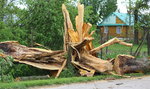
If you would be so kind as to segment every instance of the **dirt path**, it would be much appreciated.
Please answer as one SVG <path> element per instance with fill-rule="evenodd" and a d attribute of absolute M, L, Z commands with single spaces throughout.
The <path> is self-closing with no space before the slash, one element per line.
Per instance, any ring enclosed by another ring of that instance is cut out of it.
<path fill-rule="evenodd" d="M 47 86 L 39 87 L 29 88 L 32 89 L 150 89 L 150 76 L 145 76 L 147 77 L 141 77 L 135 78 L 125 79 L 113 80 L 109 80 L 95 81 L 84 83 L 77 83 L 71 84 L 52 86 Z"/>

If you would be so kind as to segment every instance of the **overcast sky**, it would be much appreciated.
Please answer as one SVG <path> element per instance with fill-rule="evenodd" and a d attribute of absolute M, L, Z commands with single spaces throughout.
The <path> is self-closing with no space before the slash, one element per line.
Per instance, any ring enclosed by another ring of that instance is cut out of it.
<path fill-rule="evenodd" d="M 125 13 L 127 13 L 127 8 L 129 4 L 129 2 L 128 4 L 129 0 L 117 0 L 117 4 L 118 8 L 120 11 L 120 12 Z M 150 9 L 149 10 L 145 10 L 141 13 L 150 13 Z M 130 0 L 133 2 L 134 1 L 135 2 L 137 0 Z M 148 4 L 150 7 L 150 2 Z"/>
<path fill-rule="evenodd" d="M 119 11 L 123 13 L 127 13 L 127 7 L 128 3 L 127 5 L 128 1 L 129 0 L 117 0 L 117 3 Z"/>

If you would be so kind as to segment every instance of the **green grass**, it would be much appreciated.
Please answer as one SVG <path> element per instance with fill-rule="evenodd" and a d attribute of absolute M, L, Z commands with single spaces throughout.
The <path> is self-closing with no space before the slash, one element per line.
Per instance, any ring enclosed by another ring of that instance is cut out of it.
<path fill-rule="evenodd" d="M 118 44 L 114 44 L 114 45 L 109 46 L 109 49 L 115 51 L 130 51 L 131 47 L 129 47 L 122 45 Z M 144 44 L 141 50 L 141 52 L 143 52 L 147 51 L 147 47 L 146 44 Z M 135 51 L 139 45 L 133 45 L 133 46 L 132 50 Z"/>
<path fill-rule="evenodd" d="M 18 82 L 4 83 L 0 83 L 0 89 L 25 89 L 29 87 L 38 86 L 50 85 L 65 84 L 75 83 L 80 82 L 84 82 L 96 80 L 103 80 L 107 78 L 112 78 L 119 79 L 124 77 L 117 76 L 111 75 L 103 74 L 101 75 L 100 75 L 92 77 L 74 77 L 64 78 L 60 78 L 54 79 L 54 78 L 43 80 L 38 80 L 22 81 Z M 139 73 L 133 73 L 129 74 L 127 74 L 125 75 L 135 77 L 139 76 L 143 76 L 145 74 Z M 149 74 L 150 73 L 146 74 L 149 75 Z"/>
<path fill-rule="evenodd" d="M 103 53 L 103 59 L 111 58 L 115 58 L 118 54 L 125 54 L 129 55 L 131 51 L 131 47 L 129 47 L 122 45 L 118 44 L 114 44 L 108 47 L 108 51 L 106 55 L 106 48 L 104 48 L 102 49 Z M 141 55 L 145 52 L 147 52 L 147 47 L 145 43 L 142 47 L 141 52 L 140 50 Z M 134 53 L 138 47 L 138 45 L 133 45 L 132 49 L 132 53 Z M 98 47 L 100 44 L 99 45 L 97 44 L 96 43 L 95 47 Z"/>

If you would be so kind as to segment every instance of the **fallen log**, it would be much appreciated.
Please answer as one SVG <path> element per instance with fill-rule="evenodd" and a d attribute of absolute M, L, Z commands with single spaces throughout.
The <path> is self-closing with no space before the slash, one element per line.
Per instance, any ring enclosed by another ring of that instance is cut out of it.
<path fill-rule="evenodd" d="M 0 54 L 1 57 L 10 56 L 12 56 L 14 58 L 14 62 L 24 63 L 25 64 L 33 66 L 38 68 L 52 71 L 56 70 L 57 72 L 56 71 L 56 76 L 54 77 L 58 77 L 60 73 L 64 67 L 66 62 L 65 53 L 63 50 L 55 51 L 43 49 L 37 48 L 33 48 L 27 47 L 18 43 L 17 41 L 8 41 L 4 42 L 0 42 L 0 49 L 3 50 L 4 54 Z"/>
<path fill-rule="evenodd" d="M 150 71 L 150 60 L 147 59 L 145 60 L 146 59 L 142 60 L 144 59 L 138 60 L 134 57 L 130 55 L 119 55 L 115 58 L 114 65 L 114 70 L 115 70 L 117 74 L 122 75 L 126 73 L 132 73 L 137 72 L 144 73 L 148 71 Z"/>

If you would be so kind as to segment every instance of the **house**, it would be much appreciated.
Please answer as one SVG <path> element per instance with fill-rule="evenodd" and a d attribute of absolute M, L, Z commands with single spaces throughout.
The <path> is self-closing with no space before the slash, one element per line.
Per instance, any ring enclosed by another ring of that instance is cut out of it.
<path fill-rule="evenodd" d="M 122 38 L 129 38 L 129 36 L 132 36 L 133 38 L 133 32 L 132 28 L 129 28 L 134 25 L 134 19 L 133 15 L 130 15 L 126 13 L 112 12 L 114 13 L 112 13 L 108 16 L 105 18 L 104 19 L 101 23 L 98 24 L 98 28 L 99 28 L 101 33 L 103 33 L 103 35 L 108 35 L 109 33 L 109 36 L 117 37 Z"/>

